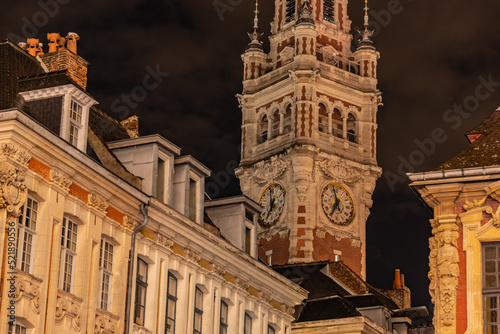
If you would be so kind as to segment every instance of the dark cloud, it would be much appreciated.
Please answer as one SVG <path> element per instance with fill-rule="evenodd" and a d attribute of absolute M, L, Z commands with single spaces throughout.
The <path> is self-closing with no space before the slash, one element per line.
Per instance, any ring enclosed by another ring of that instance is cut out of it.
<path fill-rule="evenodd" d="M 253 1 L 246 0 L 223 14 L 222 22 L 211 0 L 130 0 L 82 1 L 70 0 L 43 26 L 37 28 L 40 39 L 45 43 L 46 33 L 75 31 L 80 35 L 79 54 L 91 62 L 89 69 L 89 90 L 100 102 L 100 108 L 119 118 L 121 113 L 112 113 L 111 104 L 123 94 L 128 94 L 143 81 L 147 66 L 158 66 L 171 74 L 130 113 L 140 115 L 141 133 L 159 133 L 183 148 L 183 154 L 192 154 L 215 172 L 226 170 L 227 163 L 238 158 L 241 114 L 234 95 L 241 92 L 242 64 L 240 56 L 248 42 L 246 32 L 251 30 L 253 15 Z M 370 1 L 373 23 L 379 27 L 375 41 L 381 56 L 379 63 L 379 85 L 384 95 L 384 105 L 379 112 L 378 147 L 379 163 L 385 172 L 397 173 L 400 157 L 407 158 L 417 147 L 414 141 L 429 138 L 434 129 L 442 128 L 447 138 L 415 169 L 419 171 L 431 170 L 461 150 L 466 144 L 463 133 L 488 116 L 500 103 L 500 95 L 496 92 L 455 129 L 443 120 L 444 111 L 475 93 L 479 76 L 500 81 L 499 47 L 500 25 L 495 24 L 500 2 L 453 0 L 401 0 L 396 14 L 384 15 L 393 1 Z M 429 222 L 430 214 L 404 182 L 397 185 L 393 193 L 383 177 L 378 182 L 371 215 L 367 223 L 368 280 L 378 286 L 391 288 L 393 269 L 401 267 L 413 292 L 415 304 L 428 305 L 427 280 L 427 239 L 430 233 Z M 30 21 L 43 10 L 38 1 L 3 1 L 0 5 L 3 17 L 0 23 L 0 38 L 5 38 L 9 33 L 22 34 L 26 19 Z M 274 13 L 273 1 L 261 2 L 261 28 L 269 36 L 269 23 Z M 350 0 L 349 12 L 353 28 L 362 24 L 363 1 Z M 237 185 L 222 189 L 221 194 L 228 195 L 237 192 Z"/>

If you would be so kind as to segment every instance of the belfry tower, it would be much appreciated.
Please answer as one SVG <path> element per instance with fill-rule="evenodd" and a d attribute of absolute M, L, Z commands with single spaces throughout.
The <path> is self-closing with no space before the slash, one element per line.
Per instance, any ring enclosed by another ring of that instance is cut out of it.
<path fill-rule="evenodd" d="M 236 171 L 243 193 L 261 204 L 264 208 L 259 219 L 259 256 L 273 265 L 341 260 L 365 279 L 365 228 L 376 180 L 382 174 L 376 160 L 377 109 L 381 102 L 381 94 L 377 88 L 377 62 L 379 55 L 370 38 L 374 32 L 369 28 L 366 3 L 364 28 L 355 52 L 351 51 L 352 36 L 350 32 L 351 24 L 347 14 L 348 0 L 275 0 L 275 16 L 271 25 L 270 52 L 264 53 L 258 29 L 258 4 L 255 13 L 254 30 L 250 35 L 251 42 L 242 57 L 244 64 L 243 94 L 238 95 L 242 112 L 242 148 L 240 165 Z"/>

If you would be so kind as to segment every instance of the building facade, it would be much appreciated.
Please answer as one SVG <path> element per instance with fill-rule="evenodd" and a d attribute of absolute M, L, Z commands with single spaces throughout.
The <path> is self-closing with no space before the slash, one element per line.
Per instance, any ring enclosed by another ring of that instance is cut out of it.
<path fill-rule="evenodd" d="M 242 114 L 242 144 L 241 161 L 237 173 L 244 194 L 265 207 L 259 219 L 259 232 L 260 256 L 272 264 L 312 262 L 341 259 L 363 278 L 366 273 L 366 260 L 365 225 L 372 202 L 371 197 L 381 170 L 377 165 L 376 154 L 377 109 L 381 102 L 381 94 L 377 88 L 377 62 L 379 55 L 370 39 L 371 33 L 366 15 L 363 37 L 355 52 L 351 52 L 351 22 L 347 14 L 348 0 L 303 1 L 276 0 L 274 20 L 271 25 L 270 48 L 269 54 L 263 51 L 256 23 L 248 48 L 242 57 L 244 64 L 243 92 L 239 97 Z"/>
<path fill-rule="evenodd" d="M 500 291 L 498 279 L 500 270 L 498 266 L 500 238 L 499 210 L 500 192 L 500 147 L 499 143 L 500 123 L 500 108 L 481 124 L 466 134 L 469 144 L 463 151 L 431 172 L 409 174 L 412 187 L 433 213 L 433 217 L 430 221 L 433 235 L 429 240 L 430 253 L 429 260 L 429 290 L 434 306 L 434 325 L 437 333 L 497 333 L 500 325 L 498 316 Z"/>
<path fill-rule="evenodd" d="M 193 157 L 180 155 L 180 148 L 158 135 L 139 136 L 137 118 L 132 117 L 120 123 L 95 107 L 96 102 L 86 89 L 86 62 L 76 52 L 77 35 L 49 34 L 49 52 L 44 54 L 37 39 L 29 39 L 27 44 L 15 45 L 8 41 L 0 42 L 0 228 L 5 231 L 0 238 L 1 272 L 0 332 L 12 334 L 59 333 L 290 333 L 294 309 L 307 295 L 306 291 L 277 273 L 257 259 L 256 234 L 257 217 L 261 207 L 245 196 L 211 201 L 204 199 L 204 180 L 211 172 Z"/>

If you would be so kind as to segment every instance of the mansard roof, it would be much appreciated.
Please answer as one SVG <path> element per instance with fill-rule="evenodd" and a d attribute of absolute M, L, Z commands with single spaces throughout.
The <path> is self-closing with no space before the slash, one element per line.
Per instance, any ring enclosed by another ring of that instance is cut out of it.
<path fill-rule="evenodd" d="M 473 129 L 467 132 L 466 135 L 476 135 L 476 139 L 471 143 L 461 152 L 435 169 L 436 170 L 447 170 L 468 168 L 481 167 L 500 165 L 500 108 L 499 108 L 480 124 Z"/>

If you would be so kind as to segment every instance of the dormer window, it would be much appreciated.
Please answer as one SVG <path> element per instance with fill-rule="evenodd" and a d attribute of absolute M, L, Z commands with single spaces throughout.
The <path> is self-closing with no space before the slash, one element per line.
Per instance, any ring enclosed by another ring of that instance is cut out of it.
<path fill-rule="evenodd" d="M 82 125 L 82 106 L 74 100 L 72 98 L 71 103 L 70 112 L 69 135 L 69 141 L 72 146 L 78 147 L 79 135 L 81 131 Z"/>

